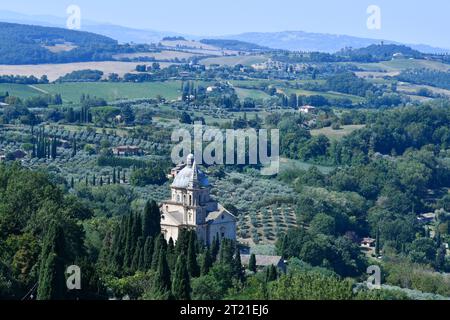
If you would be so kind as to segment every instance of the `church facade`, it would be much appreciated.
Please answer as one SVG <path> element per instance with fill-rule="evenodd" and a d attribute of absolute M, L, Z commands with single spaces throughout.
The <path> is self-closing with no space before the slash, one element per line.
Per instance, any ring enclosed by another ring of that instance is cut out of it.
<path fill-rule="evenodd" d="M 236 217 L 210 196 L 210 191 L 211 187 L 205 174 L 197 167 L 193 155 L 188 155 L 185 165 L 178 165 L 172 172 L 174 179 L 171 185 L 171 199 L 161 202 L 161 230 L 166 240 L 172 239 L 176 242 L 180 230 L 184 228 L 196 230 L 198 238 L 207 244 L 211 243 L 214 237 L 225 238 L 236 240 Z"/>

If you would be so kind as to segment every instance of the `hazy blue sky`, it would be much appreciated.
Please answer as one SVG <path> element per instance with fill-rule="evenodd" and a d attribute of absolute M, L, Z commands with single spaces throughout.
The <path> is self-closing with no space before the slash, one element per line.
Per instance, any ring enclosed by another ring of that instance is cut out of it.
<path fill-rule="evenodd" d="M 173 0 L 40 0 L 20 0 L 8 1 L 2 0 L 0 10 L 7 10 L 30 14 L 65 16 L 68 4 L 78 4 L 82 11 L 82 18 L 133 27 L 177 32 L 200 35 L 219 35 L 232 34 L 250 31 L 272 31 L 299 30 L 351 35 L 400 41 L 410 43 L 421 43 L 450 48 L 450 1 L 446 0 L 321 0 Z M 368 15 L 365 10 L 372 4 L 381 7 L 381 30 L 369 30 L 366 26 Z"/>

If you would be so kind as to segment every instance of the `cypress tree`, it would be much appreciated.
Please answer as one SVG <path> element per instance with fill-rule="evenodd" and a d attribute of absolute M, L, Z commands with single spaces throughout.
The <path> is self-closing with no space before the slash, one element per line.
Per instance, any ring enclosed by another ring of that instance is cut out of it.
<path fill-rule="evenodd" d="M 50 227 L 45 237 L 40 257 L 39 275 L 38 279 L 37 300 L 54 300 L 63 299 L 66 291 L 64 269 L 64 237 L 62 228 L 53 223 Z"/>
<path fill-rule="evenodd" d="M 187 255 L 187 260 L 188 270 L 191 277 L 198 277 L 200 272 L 197 260 L 196 240 L 197 242 L 195 231 L 191 231 L 190 234 L 189 239 L 189 243 Z"/>
<path fill-rule="evenodd" d="M 92 180 L 92 185 L 95 186 L 96 184 L 96 177 L 94 173 Z"/>
<path fill-rule="evenodd" d="M 202 256 L 201 267 L 201 275 L 207 275 L 212 265 L 212 260 L 211 256 L 210 249 L 207 249 Z"/>
<path fill-rule="evenodd" d="M 186 255 L 188 250 L 190 235 L 189 231 L 185 229 L 181 229 L 179 232 L 177 241 L 176 246 L 176 251 L 177 255 L 185 254 Z"/>
<path fill-rule="evenodd" d="M 139 237 L 143 236 L 142 231 L 142 220 L 141 216 L 137 213 L 132 215 L 135 217 L 133 217 L 132 232 L 132 243 L 136 243 Z"/>
<path fill-rule="evenodd" d="M 248 269 L 253 272 L 255 273 L 257 269 L 256 268 L 256 258 L 254 254 L 252 253 L 249 259 L 249 264 Z"/>
<path fill-rule="evenodd" d="M 127 222 L 125 232 L 125 246 L 124 261 L 123 266 L 126 271 L 131 265 L 132 259 L 134 252 L 134 246 L 132 233 L 133 225 L 133 214 L 130 214 L 127 218 Z"/>
<path fill-rule="evenodd" d="M 155 283 L 155 287 L 159 289 L 162 292 L 166 292 L 170 290 L 171 288 L 171 279 L 170 270 L 167 262 L 166 255 L 166 248 L 163 247 L 165 246 L 161 246 L 158 259 L 158 263 L 156 271 Z"/>
<path fill-rule="evenodd" d="M 112 263 L 116 271 L 122 269 L 124 261 L 124 257 L 125 251 L 124 253 L 125 245 L 124 247 L 125 239 L 125 232 L 127 224 L 127 220 L 125 216 L 123 217 L 122 218 L 121 223 L 117 229 L 116 230 L 113 240 L 112 259 Z"/>
<path fill-rule="evenodd" d="M 380 253 L 380 233 L 378 228 L 377 230 L 376 237 L 375 249 L 375 253 L 378 257 Z"/>
<path fill-rule="evenodd" d="M 233 261 L 233 272 L 237 279 L 241 280 L 242 282 L 243 278 L 243 274 L 241 258 L 240 253 L 238 246 L 236 246 L 235 255 Z"/>
<path fill-rule="evenodd" d="M 217 255 L 219 251 L 220 245 L 220 241 L 217 235 L 216 236 L 215 235 L 211 244 L 211 257 L 213 262 L 215 262 L 217 258 Z"/>
<path fill-rule="evenodd" d="M 74 178 L 72 175 L 71 180 L 70 184 L 72 190 L 73 188 L 74 190 Z"/>
<path fill-rule="evenodd" d="M 233 249 L 232 242 L 228 239 L 223 239 L 221 244 L 220 251 L 220 263 L 225 264 L 231 266 L 233 265 Z"/>
<path fill-rule="evenodd" d="M 167 253 L 167 257 L 170 270 L 174 270 L 174 269 L 176 265 L 177 256 L 175 250 L 175 245 L 173 240 L 172 237 L 169 240 L 168 244 Z"/>
<path fill-rule="evenodd" d="M 161 233 L 160 235 L 158 235 L 154 242 L 154 246 L 151 264 L 151 269 L 156 270 L 158 266 L 159 260 L 158 261 L 160 253 L 160 252 L 165 249 L 166 245 L 166 242 L 163 237 Z"/>
<path fill-rule="evenodd" d="M 187 268 L 186 267 L 186 260 L 184 255 L 180 255 L 177 260 L 176 264 L 174 277 L 172 285 L 172 294 L 176 300 L 190 300 L 190 280 Z"/>
<path fill-rule="evenodd" d="M 150 236 L 155 237 L 161 233 L 160 223 L 161 217 L 159 207 L 155 201 L 153 200 L 147 202 L 144 209 L 143 228 L 143 236 L 146 237 Z"/>
<path fill-rule="evenodd" d="M 53 160 L 56 159 L 57 155 L 57 142 L 56 137 L 53 137 L 51 145 L 51 156 Z"/>
<path fill-rule="evenodd" d="M 147 237 L 145 243 L 144 247 L 143 266 L 143 270 L 147 270 L 151 268 L 152 258 L 154 246 L 152 237 Z"/>
<path fill-rule="evenodd" d="M 277 272 L 276 267 L 273 265 L 272 265 L 266 268 L 266 282 L 274 281 L 276 280 L 278 275 Z"/>
<path fill-rule="evenodd" d="M 100 186 L 103 186 L 104 182 L 103 183 L 103 179 L 104 178 L 100 177 L 100 181 L 99 182 Z"/>
<path fill-rule="evenodd" d="M 75 138 L 73 138 L 72 145 L 72 157 L 76 157 L 75 156 L 77 152 L 77 149 L 76 142 Z"/>
<path fill-rule="evenodd" d="M 143 246 L 144 246 L 142 237 L 139 237 L 134 253 L 131 265 L 131 272 L 135 273 L 138 269 L 139 271 L 139 260 L 142 259 L 141 255 Z"/>
<path fill-rule="evenodd" d="M 117 169 L 113 168 L 113 184 L 116 184 L 116 170 Z"/>

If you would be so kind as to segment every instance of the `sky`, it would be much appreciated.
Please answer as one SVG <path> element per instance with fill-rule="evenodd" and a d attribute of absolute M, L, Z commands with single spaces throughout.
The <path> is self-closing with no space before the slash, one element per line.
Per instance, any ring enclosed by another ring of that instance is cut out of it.
<path fill-rule="evenodd" d="M 446 0 L 292 0 L 137 0 L 17 0 L 11 1 L 1 0 L 0 9 L 32 15 L 48 15 L 65 17 L 67 7 L 72 4 L 80 6 L 82 19 L 90 20 L 143 29 L 149 29 L 205 36 L 236 34 L 244 32 L 272 32 L 289 30 L 339 34 L 390 40 L 414 44 L 426 44 L 450 49 L 450 21 L 448 17 L 450 10 L 450 1 Z M 367 9 L 371 4 L 380 7 L 381 29 L 369 29 L 366 24 L 369 17 Z"/>

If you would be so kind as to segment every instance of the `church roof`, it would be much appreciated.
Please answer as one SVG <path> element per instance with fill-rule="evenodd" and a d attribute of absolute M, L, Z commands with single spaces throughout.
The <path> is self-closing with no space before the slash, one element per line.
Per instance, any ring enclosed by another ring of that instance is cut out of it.
<path fill-rule="evenodd" d="M 210 223 L 212 222 L 218 218 L 223 214 L 229 215 L 234 218 L 236 217 L 232 214 L 222 206 L 223 205 L 218 204 L 218 210 L 214 211 L 208 213 L 206 217 L 206 221 Z"/>
<path fill-rule="evenodd" d="M 179 211 L 173 211 L 171 212 L 166 212 L 166 213 L 162 215 L 165 216 L 164 219 L 164 221 L 161 221 L 162 224 L 167 223 L 171 224 L 170 223 L 170 220 L 173 220 L 174 223 L 178 225 L 182 225 L 183 223 L 183 213 Z M 166 220 L 167 218 L 169 221 Z"/>
<path fill-rule="evenodd" d="M 186 188 L 198 185 L 200 187 L 205 187 L 209 186 L 209 182 L 207 177 L 201 170 L 197 168 L 195 161 L 193 159 L 193 155 L 189 155 L 187 159 L 187 163 L 185 167 L 177 174 L 172 184 L 172 187 L 181 188 Z"/>

